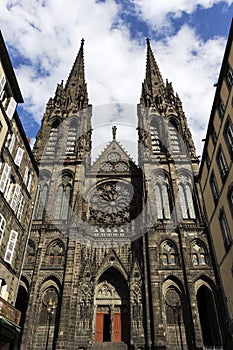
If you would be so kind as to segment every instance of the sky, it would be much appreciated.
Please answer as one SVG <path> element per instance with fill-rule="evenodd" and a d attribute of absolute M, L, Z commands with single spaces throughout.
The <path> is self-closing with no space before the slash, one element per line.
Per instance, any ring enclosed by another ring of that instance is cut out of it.
<path fill-rule="evenodd" d="M 130 142 L 136 144 L 137 140 L 136 128 L 137 124 L 136 106 L 140 99 L 141 85 L 145 77 L 146 55 L 146 38 L 150 37 L 152 49 L 164 80 L 171 81 L 183 104 L 183 108 L 191 130 L 198 155 L 202 154 L 203 143 L 214 97 L 215 89 L 213 85 L 217 82 L 233 12 L 233 0 L 164 0 L 158 1 L 150 0 L 0 0 L 0 27 L 8 49 L 24 100 L 24 104 L 17 107 L 19 115 L 26 133 L 31 139 L 32 145 L 39 129 L 47 101 L 54 96 L 57 84 L 62 80 L 66 81 L 80 46 L 81 38 L 85 39 L 84 49 L 85 71 L 89 100 L 93 107 L 94 147 L 97 155 L 103 148 L 106 141 L 111 139 L 111 125 L 118 125 L 119 141 L 130 150 Z M 126 118 L 112 112 L 108 114 L 109 105 L 119 106 L 119 104 L 125 105 L 128 112 Z M 102 125 L 107 126 L 103 130 Z"/>

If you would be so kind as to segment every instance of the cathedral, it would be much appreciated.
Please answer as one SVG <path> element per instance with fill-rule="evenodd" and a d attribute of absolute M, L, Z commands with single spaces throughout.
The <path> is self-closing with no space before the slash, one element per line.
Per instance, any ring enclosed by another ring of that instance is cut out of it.
<path fill-rule="evenodd" d="M 66 83 L 58 83 L 54 98 L 48 100 L 33 152 L 39 167 L 39 186 L 24 266 L 21 279 L 20 292 L 28 301 L 23 318 L 24 326 L 20 350 L 40 350 L 44 349 L 69 350 L 93 350 L 97 349 L 120 350 L 190 350 L 214 348 L 222 349 L 225 335 L 219 286 L 209 242 L 208 231 L 198 179 L 199 162 L 179 96 L 175 94 L 171 82 L 164 82 L 153 53 L 149 39 L 147 39 L 146 58 L 146 72 L 137 109 L 138 121 L 138 163 L 133 161 L 118 140 L 118 129 L 112 124 L 112 138 L 95 162 L 91 163 L 92 139 L 92 107 L 89 103 L 84 68 L 84 41 L 82 40 L 79 51 Z"/>

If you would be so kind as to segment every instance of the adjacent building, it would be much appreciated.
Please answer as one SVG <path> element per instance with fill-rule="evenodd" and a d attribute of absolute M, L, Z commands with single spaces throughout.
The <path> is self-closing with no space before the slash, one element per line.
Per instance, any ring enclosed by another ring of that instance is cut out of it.
<path fill-rule="evenodd" d="M 21 300 L 21 284 L 20 279 L 29 232 L 31 219 L 37 187 L 38 173 L 38 169 L 18 115 L 16 109 L 17 104 L 24 102 L 15 76 L 15 74 L 2 36 L 0 32 L 0 348 L 5 350 L 10 349 L 18 349 L 18 341 L 20 337 L 22 319 L 21 318 L 21 312 L 26 306 L 24 297 Z"/>
<path fill-rule="evenodd" d="M 22 277 L 25 299 L 29 298 L 21 346 L 22 350 L 63 349 L 76 350 L 99 349 L 172 350 L 176 349 L 203 350 L 208 348 L 229 349 L 229 340 L 225 327 L 224 305 L 220 294 L 208 239 L 208 227 L 206 223 L 201 192 L 198 179 L 199 165 L 191 135 L 179 96 L 175 94 L 171 83 L 164 82 L 153 54 L 149 40 L 147 40 L 146 74 L 138 107 L 138 164 L 132 161 L 119 142 L 116 127 L 112 125 L 112 139 L 95 162 L 91 164 L 92 107 L 89 103 L 84 70 L 84 45 L 83 41 L 66 83 L 58 84 L 54 97 L 49 99 L 35 143 L 34 154 L 40 168 L 39 193 L 34 212 L 34 217 Z M 123 113 L 125 107 L 117 105 L 118 109 Z M 230 154 L 225 154 L 228 165 Z"/>
<path fill-rule="evenodd" d="M 214 256 L 216 263 L 216 270 L 218 274 L 219 282 L 218 282 L 224 297 L 225 306 L 227 310 L 227 316 L 224 324 L 226 328 L 231 335 L 231 340 L 233 344 L 233 168 L 232 164 L 233 156 L 233 22 L 232 22 L 225 52 L 216 88 L 216 92 L 210 117 L 204 148 L 200 171 L 200 178 L 204 201 L 206 209 L 206 214 L 208 222 L 210 239 L 214 249 Z"/>

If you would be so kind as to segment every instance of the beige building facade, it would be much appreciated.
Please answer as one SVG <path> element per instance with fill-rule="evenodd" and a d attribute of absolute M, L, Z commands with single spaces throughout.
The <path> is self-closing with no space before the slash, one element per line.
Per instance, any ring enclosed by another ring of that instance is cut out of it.
<path fill-rule="evenodd" d="M 38 177 L 38 169 L 18 115 L 16 110 L 17 104 L 23 102 L 22 96 L 17 82 L 3 38 L 0 32 L 0 124 L 1 127 L 0 132 L 0 193 L 0 348 L 5 350 L 18 348 L 18 339 L 20 335 L 22 322 L 21 315 L 22 308 L 25 303 L 21 295 L 21 284 L 20 280 L 29 233 L 31 219 L 37 187 Z"/>
<path fill-rule="evenodd" d="M 216 85 L 216 92 L 210 117 L 204 148 L 200 172 L 200 180 L 205 205 L 211 243 L 213 247 L 216 264 L 216 268 L 219 278 L 219 285 L 223 294 L 224 300 L 228 315 L 225 321 L 225 326 L 233 337 L 233 168 L 232 164 L 233 156 L 233 22 L 230 30 L 225 52 L 218 81 Z"/>

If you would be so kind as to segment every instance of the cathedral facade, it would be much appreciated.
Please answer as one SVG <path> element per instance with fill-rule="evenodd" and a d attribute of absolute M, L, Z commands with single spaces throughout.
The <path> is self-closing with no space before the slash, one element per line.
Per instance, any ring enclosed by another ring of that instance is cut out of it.
<path fill-rule="evenodd" d="M 145 350 L 204 349 L 215 346 L 221 348 L 224 343 L 224 322 L 221 311 L 222 305 L 212 260 L 198 179 L 199 162 L 179 96 L 175 94 L 171 83 L 164 83 L 152 51 L 149 40 L 147 40 L 146 74 L 138 107 L 138 164 L 134 163 L 118 141 L 116 127 L 112 125 L 112 139 L 95 162 L 91 164 L 92 132 L 92 108 L 89 104 L 84 69 L 83 41 L 66 83 L 58 84 L 54 97 L 48 101 L 42 123 L 34 148 L 34 154 L 40 169 L 38 197 L 22 276 L 21 286 L 29 297 L 21 345 L 21 350 L 64 349 L 126 349 Z"/>

